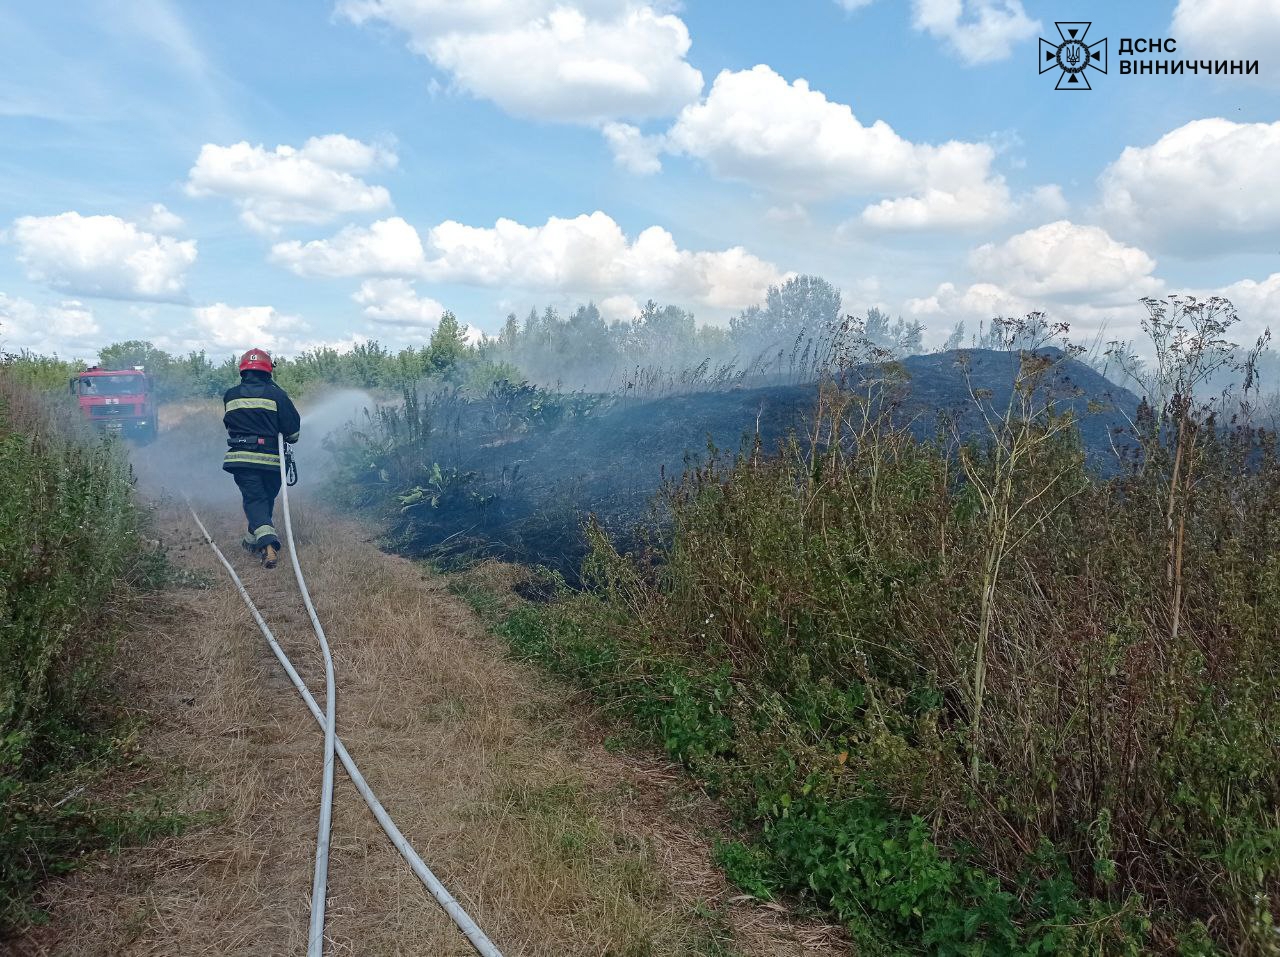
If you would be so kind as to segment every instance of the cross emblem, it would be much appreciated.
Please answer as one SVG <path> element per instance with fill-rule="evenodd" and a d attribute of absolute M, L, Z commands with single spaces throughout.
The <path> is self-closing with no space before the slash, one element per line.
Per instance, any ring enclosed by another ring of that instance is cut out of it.
<path fill-rule="evenodd" d="M 1061 40 L 1059 44 L 1040 38 L 1039 43 L 1039 72 L 1042 74 L 1056 67 L 1062 71 L 1055 90 L 1087 90 L 1091 89 L 1086 73 L 1088 69 L 1093 68 L 1105 74 L 1107 70 L 1107 41 L 1105 37 L 1093 44 L 1087 44 L 1084 39 L 1092 22 L 1055 22 Z"/>

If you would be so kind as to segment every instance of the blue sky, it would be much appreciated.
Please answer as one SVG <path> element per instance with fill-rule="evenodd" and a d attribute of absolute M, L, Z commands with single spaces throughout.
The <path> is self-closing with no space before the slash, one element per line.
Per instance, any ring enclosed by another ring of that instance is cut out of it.
<path fill-rule="evenodd" d="M 445 307 L 478 332 L 496 332 L 506 312 L 595 300 L 611 318 L 627 318 L 647 298 L 687 306 L 704 322 L 722 323 L 791 273 L 819 273 L 838 285 L 851 312 L 874 305 L 925 322 L 937 340 L 954 324 L 1041 308 L 1072 323 L 1077 335 L 1134 333 L 1143 295 L 1224 293 L 1241 309 L 1241 339 L 1280 319 L 1280 4 L 1273 0 L 1131 0 L 1127 4 L 1020 0 L 838 0 L 673 4 L 657 0 L 379 0 L 207 4 L 172 0 L 19 2 L 0 7 L 0 344 L 91 358 L 97 347 L 127 337 L 223 355 L 257 344 L 286 351 L 375 337 L 392 346 L 424 342 Z M 1110 69 L 1088 92 L 1055 92 L 1056 72 L 1038 75 L 1038 37 L 1055 38 L 1054 19 L 1093 21 L 1088 40 L 1108 38 Z M 1259 76 L 1120 76 L 1119 38 L 1176 37 L 1179 51 L 1156 59 L 1259 59 Z"/>

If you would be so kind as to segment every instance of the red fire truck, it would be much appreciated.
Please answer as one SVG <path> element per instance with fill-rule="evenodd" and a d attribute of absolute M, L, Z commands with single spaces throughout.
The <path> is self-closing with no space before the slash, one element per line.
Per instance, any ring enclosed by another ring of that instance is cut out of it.
<path fill-rule="evenodd" d="M 154 439 L 158 432 L 157 408 L 152 381 L 141 366 L 130 370 L 104 370 L 96 366 L 87 369 L 70 380 L 70 393 L 77 398 L 80 409 L 88 421 L 101 430 L 121 434 L 146 442 Z"/>

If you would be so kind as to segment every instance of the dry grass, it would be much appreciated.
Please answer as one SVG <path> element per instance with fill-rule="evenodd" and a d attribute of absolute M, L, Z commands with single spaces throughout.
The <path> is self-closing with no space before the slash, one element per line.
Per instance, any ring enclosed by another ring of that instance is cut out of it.
<path fill-rule="evenodd" d="M 606 752 L 591 717 L 569 703 L 566 691 L 509 659 L 437 575 L 379 551 L 357 525 L 312 505 L 295 505 L 302 561 L 336 655 L 339 732 L 376 791 L 418 851 L 509 957 L 843 953 L 848 949 L 827 927 L 794 923 L 782 910 L 742 900 L 716 873 L 701 824 L 710 819 L 705 800 L 683 788 L 670 768 Z M 304 950 L 322 736 L 275 662 L 244 607 L 182 510 L 170 504 L 157 511 L 157 528 L 175 563 L 210 580 L 211 589 L 174 591 L 125 645 L 121 677 L 132 705 L 149 718 L 145 746 L 159 764 L 174 767 L 183 810 L 218 813 L 216 821 L 150 847 L 102 860 L 46 892 L 52 921 L 13 946 L 22 955 L 296 954 Z M 332 955 L 461 955 L 473 952 L 399 858 L 340 770 L 336 793 L 327 931 Z M 278 636 L 318 698 L 323 690 L 318 651 L 287 566 L 267 574 L 227 548 Z M 239 535 L 239 516 L 224 511 L 215 517 L 214 534 L 230 547 Z M 165 455 L 163 440 L 147 454 Z"/>

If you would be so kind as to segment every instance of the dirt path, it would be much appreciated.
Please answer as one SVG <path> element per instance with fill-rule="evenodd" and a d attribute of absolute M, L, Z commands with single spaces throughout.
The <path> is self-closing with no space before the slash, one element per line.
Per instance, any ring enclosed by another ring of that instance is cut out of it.
<path fill-rule="evenodd" d="M 334 651 L 338 678 L 338 731 L 369 781 L 417 850 L 508 957 L 519 955 L 782 955 L 849 952 L 828 927 L 792 921 L 780 910 L 743 900 L 716 873 L 700 821 L 710 820 L 705 801 L 685 788 L 671 769 L 609 754 L 589 714 L 567 703 L 567 692 L 505 656 L 437 575 L 379 551 L 356 524 L 314 507 L 299 507 L 300 556 Z M 210 584 L 170 591 L 156 607 L 155 622 L 129 637 L 122 657 L 129 702 L 147 717 L 146 748 L 160 766 L 178 769 L 181 810 L 214 814 L 209 824 L 94 864 L 46 892 L 52 920 L 13 948 L 22 955 L 298 954 L 304 952 L 323 736 L 283 674 L 224 574 L 181 510 L 171 505 L 157 511 L 158 528 L 174 562 Z M 394 851 L 339 767 L 335 806 L 326 953 L 334 955 L 465 955 L 473 952 Z M 266 573 L 234 549 L 240 526 L 230 511 L 205 516 L 318 700 L 324 697 L 318 651 L 287 566 Z"/>

